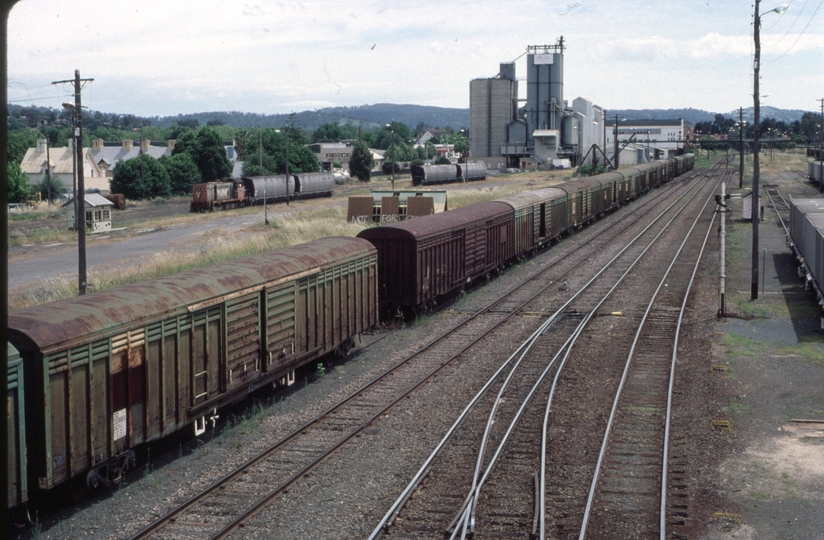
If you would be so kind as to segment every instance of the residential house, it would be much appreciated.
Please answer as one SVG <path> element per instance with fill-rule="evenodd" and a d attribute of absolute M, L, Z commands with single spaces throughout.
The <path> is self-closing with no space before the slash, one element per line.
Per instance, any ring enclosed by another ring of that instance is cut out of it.
<path fill-rule="evenodd" d="M 74 162 L 75 154 L 73 140 L 69 140 L 69 146 L 52 148 L 48 147 L 47 139 L 38 139 L 36 147 L 28 149 L 21 163 L 21 169 L 26 174 L 31 185 L 38 185 L 45 179 L 48 168 L 51 172 L 51 176 L 59 181 L 67 192 L 73 192 L 75 175 Z M 104 169 L 100 168 L 92 155 L 91 150 L 86 148 L 83 152 L 82 169 L 83 167 L 84 184 L 86 189 L 97 189 L 103 192 L 109 192 L 109 182 Z"/>

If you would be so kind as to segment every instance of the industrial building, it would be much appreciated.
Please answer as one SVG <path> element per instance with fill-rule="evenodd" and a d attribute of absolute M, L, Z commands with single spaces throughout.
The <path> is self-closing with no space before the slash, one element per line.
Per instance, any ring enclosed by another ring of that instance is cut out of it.
<path fill-rule="evenodd" d="M 485 161 L 490 168 L 523 167 L 530 163 L 542 168 L 574 165 L 580 162 L 594 146 L 604 140 L 604 110 L 583 98 L 577 98 L 570 107 L 563 97 L 563 61 L 564 41 L 562 36 L 555 45 L 536 45 L 527 47 L 526 62 L 526 99 L 520 98 L 515 62 L 501 62 L 499 72 L 495 77 L 470 81 L 470 161 Z"/>
<path fill-rule="evenodd" d="M 607 154 L 612 161 L 615 150 L 615 142 L 617 137 L 619 152 L 619 164 L 632 165 L 676 156 L 683 152 L 687 142 L 693 140 L 693 125 L 682 118 L 674 119 L 639 120 L 615 118 L 607 119 L 606 140 Z"/>

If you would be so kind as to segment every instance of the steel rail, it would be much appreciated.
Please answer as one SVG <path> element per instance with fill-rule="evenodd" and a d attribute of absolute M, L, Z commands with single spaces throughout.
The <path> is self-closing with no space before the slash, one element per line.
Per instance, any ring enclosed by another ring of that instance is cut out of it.
<path fill-rule="evenodd" d="M 640 338 L 641 332 L 658 295 L 665 283 L 677 259 L 714 193 L 714 190 L 707 199 L 684 238 L 668 268 L 658 285 L 649 303 L 640 323 L 629 352 L 613 403 L 603 438 L 588 496 L 579 536 L 579 540 L 584 540 L 586 536 L 586 531 L 590 516 L 601 469 L 612 430 L 621 395 L 628 376 L 634 354 Z M 544 531 L 542 526 L 542 540 Z M 666 482 L 665 477 L 662 482 Z"/>
<path fill-rule="evenodd" d="M 520 345 L 489 379 L 468 404 L 426 460 L 410 482 L 386 513 L 369 537 L 370 540 L 378 537 L 386 527 L 390 526 L 392 522 L 411 493 L 424 477 L 431 463 L 463 421 L 470 410 L 518 354 L 529 344 L 534 342 L 558 316 L 571 303 L 593 282 L 608 268 L 608 264 L 586 284 L 535 330 L 531 336 Z M 677 200 L 672 203 L 626 246 L 619 253 L 616 258 L 630 247 L 631 243 L 633 243 L 659 220 L 663 214 L 677 204 Z"/>
<path fill-rule="evenodd" d="M 691 289 L 709 239 L 719 208 L 716 208 L 697 257 L 680 309 L 674 338 L 673 351 L 670 366 L 670 374 L 668 387 L 666 417 L 663 451 L 662 466 L 661 500 L 660 505 L 660 528 L 659 540 L 666 540 L 666 509 L 669 442 L 671 430 L 672 400 L 674 391 L 675 369 L 678 356 L 678 348 L 683 318 Z"/>
<path fill-rule="evenodd" d="M 461 539 L 465 538 L 467 532 L 474 532 L 474 516 L 481 490 L 493 468 L 517 422 L 540 385 L 561 354 L 566 351 L 563 361 L 556 372 L 553 389 L 572 349 L 579 336 L 600 307 L 626 278 L 646 253 L 658 240 L 693 199 L 697 193 L 687 200 L 684 204 L 661 229 L 628 268 L 595 306 L 582 320 L 567 341 L 562 345 L 535 382 L 511 421 L 505 434 L 500 442 L 496 451 L 489 461 L 481 479 L 473 478 L 473 485 L 458 515 L 448 529 L 455 528 L 451 538 L 455 538 L 457 527 L 463 524 Z M 685 198 L 686 192 L 662 212 L 660 216 L 635 238 L 632 243 L 636 241 L 654 224 L 681 199 Z M 619 258 L 632 244 L 629 244 L 593 278 L 592 282 Z M 489 436 L 494 416 L 496 411 L 491 410 L 484 435 L 484 440 Z M 495 408 L 500 401 L 504 388 L 502 388 L 495 403 Z M 481 463 L 483 447 L 479 453 L 478 463 Z M 590 283 L 584 286 L 589 287 Z"/>
<path fill-rule="evenodd" d="M 488 312 L 534 280 L 553 269 L 557 262 L 545 268 L 540 269 L 528 276 L 521 285 L 510 291 L 504 296 L 495 300 L 452 328 L 437 336 L 417 351 L 388 369 L 339 402 L 333 405 L 283 438 L 262 451 L 256 456 L 182 503 L 177 507 L 133 535 L 129 540 L 137 540 L 148 536 L 220 488 L 229 481 L 240 475 L 275 451 L 300 435 L 306 430 L 359 396 L 397 370 L 450 336 L 469 323 Z M 520 309 L 553 285 L 558 280 L 551 282 L 524 302 L 489 330 L 493 330 L 518 313 Z M 420 383 L 410 390 L 410 393 L 483 338 L 479 337 L 426 377 Z M 331 452 L 327 452 L 317 460 L 300 471 L 304 473 L 326 459 Z M 657 198 L 646 201 L 646 204 L 634 207 L 627 217 L 640 212 L 647 205 L 653 203 Z M 358 429 L 362 429 L 403 398 L 403 396 L 395 401 Z M 287 481 L 288 485 L 280 486 L 273 491 L 281 492 L 294 482 L 300 475 L 295 475 Z M 599 243 L 587 257 L 610 240 L 606 239 Z M 615 234 L 613 238 L 631 226 L 627 225 Z M 607 230 L 618 225 L 620 221 L 609 225 Z M 233 528 L 243 520 L 233 520 Z M 339 448 L 345 441 L 336 444 L 333 450 Z M 275 496 L 270 494 L 265 500 L 271 500 Z M 244 519 L 248 519 L 252 513 L 246 513 Z M 594 243 L 600 236 L 589 241 Z M 261 504 L 254 507 L 259 510 Z M 355 432 L 346 439 L 351 439 Z M 567 272 L 571 272 L 578 264 Z"/>

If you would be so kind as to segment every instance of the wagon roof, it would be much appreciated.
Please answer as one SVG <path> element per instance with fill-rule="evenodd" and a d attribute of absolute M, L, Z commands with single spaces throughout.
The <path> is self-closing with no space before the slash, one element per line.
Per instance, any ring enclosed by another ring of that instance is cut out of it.
<path fill-rule="evenodd" d="M 511 214 L 512 210 L 510 206 L 501 202 L 491 201 L 476 204 L 424 217 L 367 229 L 358 234 L 359 238 L 381 238 L 389 236 L 398 236 L 421 239 L 455 229 L 461 229 L 472 223 L 484 221 Z"/>
<path fill-rule="evenodd" d="M 500 198 L 495 201 L 506 203 L 514 209 L 518 209 L 547 202 L 561 197 L 565 198 L 567 195 L 564 190 L 557 188 L 549 187 Z"/>
<path fill-rule="evenodd" d="M 192 310 L 203 305 L 209 305 L 222 297 L 247 290 L 252 293 L 256 288 L 270 282 L 323 268 L 332 264 L 374 253 L 375 249 L 369 242 L 351 237 L 330 237 L 307 243 L 144 282 L 132 284 L 75 298 L 27 308 L 10 313 L 8 317 L 9 336 L 21 334 L 29 337 L 42 351 L 84 342 L 96 334 L 98 339 L 111 332 L 120 331 L 126 325 L 133 326 Z"/>

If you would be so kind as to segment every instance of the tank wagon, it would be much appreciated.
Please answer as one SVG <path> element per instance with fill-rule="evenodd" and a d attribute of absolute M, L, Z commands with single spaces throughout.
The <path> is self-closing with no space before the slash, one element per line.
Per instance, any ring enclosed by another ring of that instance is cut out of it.
<path fill-rule="evenodd" d="M 347 353 L 357 336 L 377 323 L 377 254 L 370 242 L 350 237 L 333 237 L 180 274 L 12 312 L 8 315 L 9 341 L 19 353 L 26 370 L 13 381 L 25 376 L 25 401 L 14 395 L 22 418 L 25 404 L 26 421 L 17 433 L 25 437 L 28 458 L 20 463 L 19 456 L 27 454 L 16 446 L 18 481 L 14 501 L 23 501 L 26 487 L 46 491 L 68 482 L 75 491 L 119 481 L 124 471 L 135 463 L 134 447 L 189 427 L 199 434 L 212 425 L 220 409 L 268 383 L 292 384 L 295 369 L 332 352 Z M 9 386 L 9 395 L 20 390 Z"/>
<path fill-rule="evenodd" d="M 281 175 L 265 175 L 267 176 L 245 177 L 241 179 L 247 195 L 247 204 L 253 205 L 268 202 L 284 201 L 294 198 L 295 192 L 295 182 L 293 176 Z"/>
<path fill-rule="evenodd" d="M 486 167 L 484 163 L 470 163 L 468 164 L 446 165 L 424 165 L 420 166 L 416 165 L 411 167 L 412 181 L 413 185 L 426 185 L 469 181 L 486 179 Z"/>

